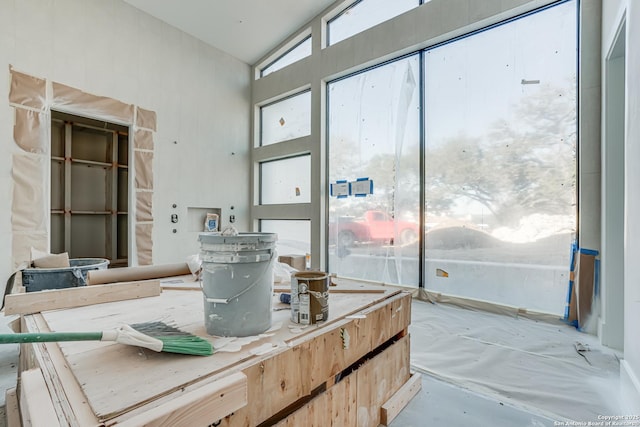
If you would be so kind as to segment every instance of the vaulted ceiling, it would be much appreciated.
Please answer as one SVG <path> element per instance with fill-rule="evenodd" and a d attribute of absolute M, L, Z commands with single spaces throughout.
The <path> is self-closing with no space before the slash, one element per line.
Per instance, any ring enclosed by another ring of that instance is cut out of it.
<path fill-rule="evenodd" d="M 252 65 L 291 34 L 335 1 L 336 0 L 185 0 L 181 1 L 171 0 L 123 0 L 135 7 L 247 63 Z"/>

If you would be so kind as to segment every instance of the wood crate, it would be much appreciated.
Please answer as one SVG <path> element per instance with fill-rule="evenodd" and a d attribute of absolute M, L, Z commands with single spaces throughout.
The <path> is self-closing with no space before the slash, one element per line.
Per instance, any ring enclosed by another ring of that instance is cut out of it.
<path fill-rule="evenodd" d="M 289 310 L 274 311 L 272 334 L 266 334 L 235 352 L 218 352 L 208 357 L 174 355 L 106 342 L 78 342 L 22 344 L 19 373 L 39 368 L 57 418 L 49 425 L 76 426 L 152 425 L 163 426 L 235 426 L 290 425 L 306 410 L 317 423 L 307 425 L 378 426 L 380 419 L 380 408 L 409 378 L 409 338 L 407 331 L 411 314 L 411 298 L 410 293 L 387 289 L 384 293 L 355 293 L 331 294 L 328 321 L 302 329 L 289 321 Z M 160 296 L 24 315 L 22 321 L 22 332 L 105 330 L 119 325 L 159 320 L 173 320 L 180 329 L 205 338 L 202 293 L 186 290 L 164 290 Z M 21 407 L 30 408 L 28 397 L 19 395 Z"/>

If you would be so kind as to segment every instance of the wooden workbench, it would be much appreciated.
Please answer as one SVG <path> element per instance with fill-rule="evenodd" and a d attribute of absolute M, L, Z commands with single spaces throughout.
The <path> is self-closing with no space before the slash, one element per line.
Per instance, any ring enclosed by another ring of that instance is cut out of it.
<path fill-rule="evenodd" d="M 290 426 L 379 426 L 381 406 L 409 379 L 409 336 L 407 332 L 411 314 L 411 295 L 406 292 L 386 289 L 375 293 L 331 293 L 329 300 L 329 320 L 303 329 L 289 321 L 290 310 L 274 311 L 271 331 L 242 346 L 238 351 L 224 351 L 243 341 L 228 344 L 209 357 L 191 356 L 162 353 L 114 343 L 80 342 L 22 344 L 19 369 L 20 377 L 18 396 L 22 415 L 35 425 L 43 418 L 49 425 L 102 426 L 164 425 L 169 426 L 256 426 L 267 425 Z M 21 328 L 23 332 L 68 331 L 100 331 L 126 324 L 154 321 L 174 322 L 180 329 L 211 340 L 216 348 L 228 341 L 208 336 L 205 332 L 202 294 L 196 290 L 165 290 L 159 296 L 22 315 Z"/>

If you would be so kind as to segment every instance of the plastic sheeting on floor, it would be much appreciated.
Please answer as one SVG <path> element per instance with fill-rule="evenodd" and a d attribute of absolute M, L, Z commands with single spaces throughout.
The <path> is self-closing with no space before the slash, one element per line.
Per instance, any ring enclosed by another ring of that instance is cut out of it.
<path fill-rule="evenodd" d="M 415 301 L 412 307 L 412 323 L 410 327 L 412 348 L 411 363 L 415 368 L 462 387 L 509 403 L 515 406 L 559 420 L 587 421 L 600 421 L 599 416 L 621 415 L 619 381 L 619 353 L 600 345 L 597 337 L 583 333 L 561 322 L 552 323 L 469 310 L 449 305 Z"/>

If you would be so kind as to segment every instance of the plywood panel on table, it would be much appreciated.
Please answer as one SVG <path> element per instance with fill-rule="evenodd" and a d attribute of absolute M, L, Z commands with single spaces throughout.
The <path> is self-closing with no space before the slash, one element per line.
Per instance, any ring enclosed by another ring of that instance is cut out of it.
<path fill-rule="evenodd" d="M 296 338 L 315 333 L 321 329 L 315 326 L 296 332 L 289 328 L 289 311 L 275 311 L 272 324 L 283 326 L 271 337 L 264 337 L 234 353 L 216 353 L 208 358 L 161 353 L 113 343 L 93 342 L 76 342 L 60 343 L 60 348 L 69 366 L 99 420 L 111 419 L 151 402 L 160 404 L 190 384 L 227 373 L 230 368 L 245 369 L 251 390 L 253 381 L 270 381 L 265 384 L 264 393 L 272 393 L 271 387 L 281 379 L 275 377 L 277 370 L 301 364 L 299 360 L 294 360 L 287 357 L 272 360 L 274 367 L 256 377 L 252 369 L 259 369 L 259 363 L 249 369 L 257 357 L 250 351 L 270 341 L 274 346 L 274 351 L 262 359 L 272 358 L 277 353 L 290 350 L 289 343 Z M 204 325 L 202 293 L 190 291 L 165 291 L 160 296 L 43 313 L 49 328 L 54 331 L 71 330 L 88 331 L 110 329 L 124 323 L 128 324 L 149 321 L 175 322 L 178 328 L 198 336 L 207 337 Z M 346 294 L 330 298 L 330 319 L 325 323 L 323 329 L 347 316 L 389 298 L 389 294 Z M 280 402 L 280 398 L 288 398 L 299 392 L 306 392 L 306 386 L 292 386 L 293 377 L 283 377 L 285 384 L 284 390 L 275 392 L 271 402 Z M 268 411 L 266 403 L 264 409 L 257 407 L 255 416 L 260 417 Z"/>

